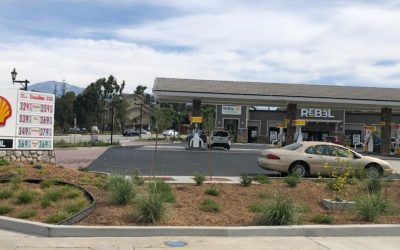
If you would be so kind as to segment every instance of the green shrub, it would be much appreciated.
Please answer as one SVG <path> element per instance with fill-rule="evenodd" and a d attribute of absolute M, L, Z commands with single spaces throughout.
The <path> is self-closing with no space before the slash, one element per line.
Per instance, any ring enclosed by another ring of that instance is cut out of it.
<path fill-rule="evenodd" d="M 259 213 L 263 212 L 263 211 L 265 208 L 265 204 L 257 203 L 253 203 L 248 206 L 248 210 L 253 213 Z"/>
<path fill-rule="evenodd" d="M 67 213 L 58 211 L 58 212 L 53 213 L 53 214 L 48 215 L 45 221 L 48 223 L 50 223 L 55 224 L 60 222 L 68 218 L 68 214 Z"/>
<path fill-rule="evenodd" d="M 247 175 L 249 174 L 243 173 L 240 178 L 241 178 L 241 185 L 245 187 L 246 187 L 250 186 L 252 182 L 252 178 Z"/>
<path fill-rule="evenodd" d="M 194 180 L 197 186 L 198 185 L 202 185 L 206 179 L 207 178 L 203 175 L 198 173 L 195 173 L 194 176 Z"/>
<path fill-rule="evenodd" d="M 66 205 L 63 207 L 63 211 L 65 211 L 67 213 L 72 215 L 77 213 L 84 209 L 88 204 L 87 200 L 83 198 L 81 198 L 71 203 Z"/>
<path fill-rule="evenodd" d="M 50 206 L 52 202 L 50 198 L 46 197 L 42 197 L 41 202 L 41 206 L 44 208 L 46 208 Z"/>
<path fill-rule="evenodd" d="M 109 197 L 110 201 L 114 204 L 120 205 L 124 205 L 131 201 L 133 199 L 135 195 L 133 182 L 129 179 L 128 179 L 123 176 L 118 176 L 114 175 L 109 178 L 109 181 L 107 185 L 107 189 L 109 190 Z"/>
<path fill-rule="evenodd" d="M 297 211 L 300 213 L 310 213 L 312 211 L 309 205 L 305 204 L 302 204 L 297 206 Z"/>
<path fill-rule="evenodd" d="M 49 190 L 45 192 L 42 198 L 43 199 L 51 201 L 56 201 L 60 200 L 63 196 L 63 192 L 59 189 L 55 189 L 53 190 Z"/>
<path fill-rule="evenodd" d="M 5 205 L 0 205 L 0 215 L 2 215 L 6 214 L 12 210 L 12 207 L 10 205 L 4 204 Z"/>
<path fill-rule="evenodd" d="M 257 194 L 258 198 L 263 199 L 267 199 L 271 198 L 272 194 L 269 192 L 260 192 Z"/>
<path fill-rule="evenodd" d="M 10 182 L 13 188 L 15 189 L 19 189 L 21 184 L 23 180 L 23 176 L 19 174 L 17 174 L 13 176 L 10 180 Z"/>
<path fill-rule="evenodd" d="M 13 191 L 9 188 L 4 189 L 0 190 L 0 200 L 2 200 L 7 199 L 12 197 L 13 193 Z"/>
<path fill-rule="evenodd" d="M 382 180 L 380 178 L 376 178 L 365 179 L 361 184 L 361 187 L 364 192 L 374 194 L 380 193 L 383 188 L 384 185 Z"/>
<path fill-rule="evenodd" d="M 8 161 L 4 159 L 0 159 L 0 166 L 5 166 L 9 164 L 9 162 Z"/>
<path fill-rule="evenodd" d="M 364 169 L 355 169 L 352 174 L 353 177 L 359 180 L 363 180 L 367 178 L 367 175 Z"/>
<path fill-rule="evenodd" d="M 288 225 L 294 223 L 296 218 L 297 213 L 296 210 L 296 206 L 289 199 L 285 198 L 280 195 L 276 195 L 271 201 L 271 202 L 266 205 L 264 211 L 260 215 L 255 218 L 255 223 L 259 225 Z"/>
<path fill-rule="evenodd" d="M 17 218 L 23 219 L 27 219 L 33 217 L 37 215 L 37 211 L 32 209 L 21 210 L 17 215 Z"/>
<path fill-rule="evenodd" d="M 212 186 L 210 187 L 205 190 L 205 194 L 207 194 L 213 196 L 219 196 L 220 192 L 219 191 L 215 186 Z"/>
<path fill-rule="evenodd" d="M 311 219 L 312 222 L 316 224 L 332 224 L 333 220 L 332 216 L 323 214 L 320 214 L 313 216 Z"/>
<path fill-rule="evenodd" d="M 173 203 L 177 200 L 176 199 L 172 191 L 171 186 L 163 181 L 156 181 L 154 182 L 149 182 L 147 186 L 149 192 L 152 193 L 156 193 L 160 194 L 161 198 L 164 202 Z"/>
<path fill-rule="evenodd" d="M 43 190 L 44 189 L 51 187 L 53 184 L 53 180 L 49 179 L 45 179 L 47 180 L 43 180 L 40 182 L 40 186 Z"/>
<path fill-rule="evenodd" d="M 140 223 L 146 223 L 146 224 L 159 222 L 164 217 L 165 213 L 165 207 L 162 199 L 161 194 L 158 193 L 148 192 L 148 194 L 138 199 L 136 203 L 137 208 L 134 216 L 136 221 Z"/>
<path fill-rule="evenodd" d="M 34 191 L 30 190 L 22 190 L 17 196 L 17 202 L 21 204 L 24 204 L 31 203 L 36 196 L 38 194 Z"/>
<path fill-rule="evenodd" d="M 389 202 L 380 195 L 374 194 L 367 194 L 362 196 L 356 201 L 356 212 L 360 219 L 365 220 L 363 221 L 373 222 L 382 214 L 386 212 L 389 206 Z"/>
<path fill-rule="evenodd" d="M 220 206 L 213 200 L 209 199 L 205 199 L 200 203 L 199 208 L 201 210 L 207 212 L 214 212 L 216 213 L 220 211 Z"/>
<path fill-rule="evenodd" d="M 60 191 L 62 192 L 62 196 L 65 198 L 72 199 L 76 198 L 82 195 L 84 193 L 81 190 L 73 186 L 67 185 L 66 185 L 62 187 Z"/>
<path fill-rule="evenodd" d="M 144 185 L 145 181 L 143 177 L 140 174 L 139 170 L 135 169 L 131 178 L 132 178 L 133 183 L 138 186 L 140 186 Z"/>
<path fill-rule="evenodd" d="M 297 175 L 287 175 L 289 176 L 285 177 L 283 181 L 290 187 L 293 188 L 297 186 L 297 185 L 300 181 L 300 177 Z"/>
<path fill-rule="evenodd" d="M 271 181 L 269 177 L 265 175 L 259 174 L 258 174 L 252 179 L 255 181 L 261 184 L 269 184 Z"/>

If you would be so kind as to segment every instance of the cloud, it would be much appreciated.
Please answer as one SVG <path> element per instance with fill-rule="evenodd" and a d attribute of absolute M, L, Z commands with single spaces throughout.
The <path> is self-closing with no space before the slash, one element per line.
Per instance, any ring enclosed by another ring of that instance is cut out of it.
<path fill-rule="evenodd" d="M 383 1 L 376 5 L 373 1 L 294 1 L 254 1 L 250 3 L 241 1 L 188 1 L 168 0 L 164 1 L 90 0 L 75 0 L 72 2 L 83 7 L 87 4 L 96 4 L 97 10 L 105 11 L 109 5 L 113 13 L 97 13 L 81 25 L 76 21 L 65 27 L 72 17 L 67 16 L 48 28 L 42 19 L 34 20 L 33 24 L 40 26 L 44 32 L 12 33 L 17 31 L 1 26 L 0 36 L 21 38 L 0 41 L 0 88 L 9 86 L 11 69 L 16 67 L 20 77 L 34 82 L 65 79 L 69 82 L 84 86 L 97 79 L 112 74 L 121 81 L 125 79 L 131 92 L 137 84 L 146 84 L 150 89 L 156 76 L 172 77 L 277 82 L 304 82 L 398 87 L 400 80 L 400 33 L 396 31 L 400 25 L 400 5 L 394 1 Z M 96 18 L 110 14 L 109 25 L 103 20 L 97 22 Z M 113 22 L 120 10 L 124 15 L 123 21 Z M 130 17 L 145 9 L 149 12 L 136 18 Z M 58 17 L 53 13 L 51 20 Z M 165 10 L 172 11 L 165 15 Z"/>

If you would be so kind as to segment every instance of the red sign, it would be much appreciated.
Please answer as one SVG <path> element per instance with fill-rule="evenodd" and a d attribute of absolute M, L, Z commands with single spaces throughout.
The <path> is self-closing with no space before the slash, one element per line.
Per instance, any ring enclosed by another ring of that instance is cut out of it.
<path fill-rule="evenodd" d="M 7 119 L 11 117 L 12 113 L 12 109 L 10 104 L 7 99 L 4 98 L 6 97 L 0 96 L 0 126 L 4 126 L 6 123 Z"/>

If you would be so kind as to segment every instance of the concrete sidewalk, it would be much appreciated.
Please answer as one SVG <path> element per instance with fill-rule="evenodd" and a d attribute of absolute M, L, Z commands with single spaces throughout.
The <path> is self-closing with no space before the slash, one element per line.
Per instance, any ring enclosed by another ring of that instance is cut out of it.
<path fill-rule="evenodd" d="M 56 164 L 61 165 L 65 167 L 76 169 L 80 167 L 86 167 L 106 151 L 110 147 L 82 147 L 80 148 L 71 148 L 59 149 L 55 149 L 56 155 Z"/>
<path fill-rule="evenodd" d="M 255 250 L 260 249 L 294 249 L 298 250 L 305 249 L 311 249 L 316 250 L 323 249 L 352 250 L 361 249 L 366 250 L 373 249 L 398 250 L 400 245 L 400 237 L 237 237 L 233 238 L 229 237 L 152 237 L 108 238 L 48 238 L 38 237 L 1 230 L 0 231 L 0 250 L 19 249 L 25 250 L 32 249 L 39 249 L 43 250 L 52 249 L 90 249 L 107 250 L 118 249 L 122 250 L 127 249 L 131 250 L 146 249 L 150 250 L 161 249 L 171 249 L 172 247 L 165 245 L 165 241 L 176 240 L 184 241 L 188 244 L 179 249 L 216 249 L 220 250 L 243 249 L 250 249 Z"/>

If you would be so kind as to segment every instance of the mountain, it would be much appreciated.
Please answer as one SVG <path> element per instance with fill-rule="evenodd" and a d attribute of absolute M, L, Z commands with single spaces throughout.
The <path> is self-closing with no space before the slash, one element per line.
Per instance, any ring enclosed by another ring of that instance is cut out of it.
<path fill-rule="evenodd" d="M 28 86 L 28 90 L 32 91 L 48 93 L 54 93 L 55 86 L 57 86 L 57 95 L 61 95 L 63 82 L 51 81 L 45 81 L 47 82 L 43 82 L 34 84 Z M 73 92 L 77 95 L 83 92 L 84 88 L 79 87 L 71 84 L 65 83 L 66 85 L 66 92 L 72 91 Z"/>

